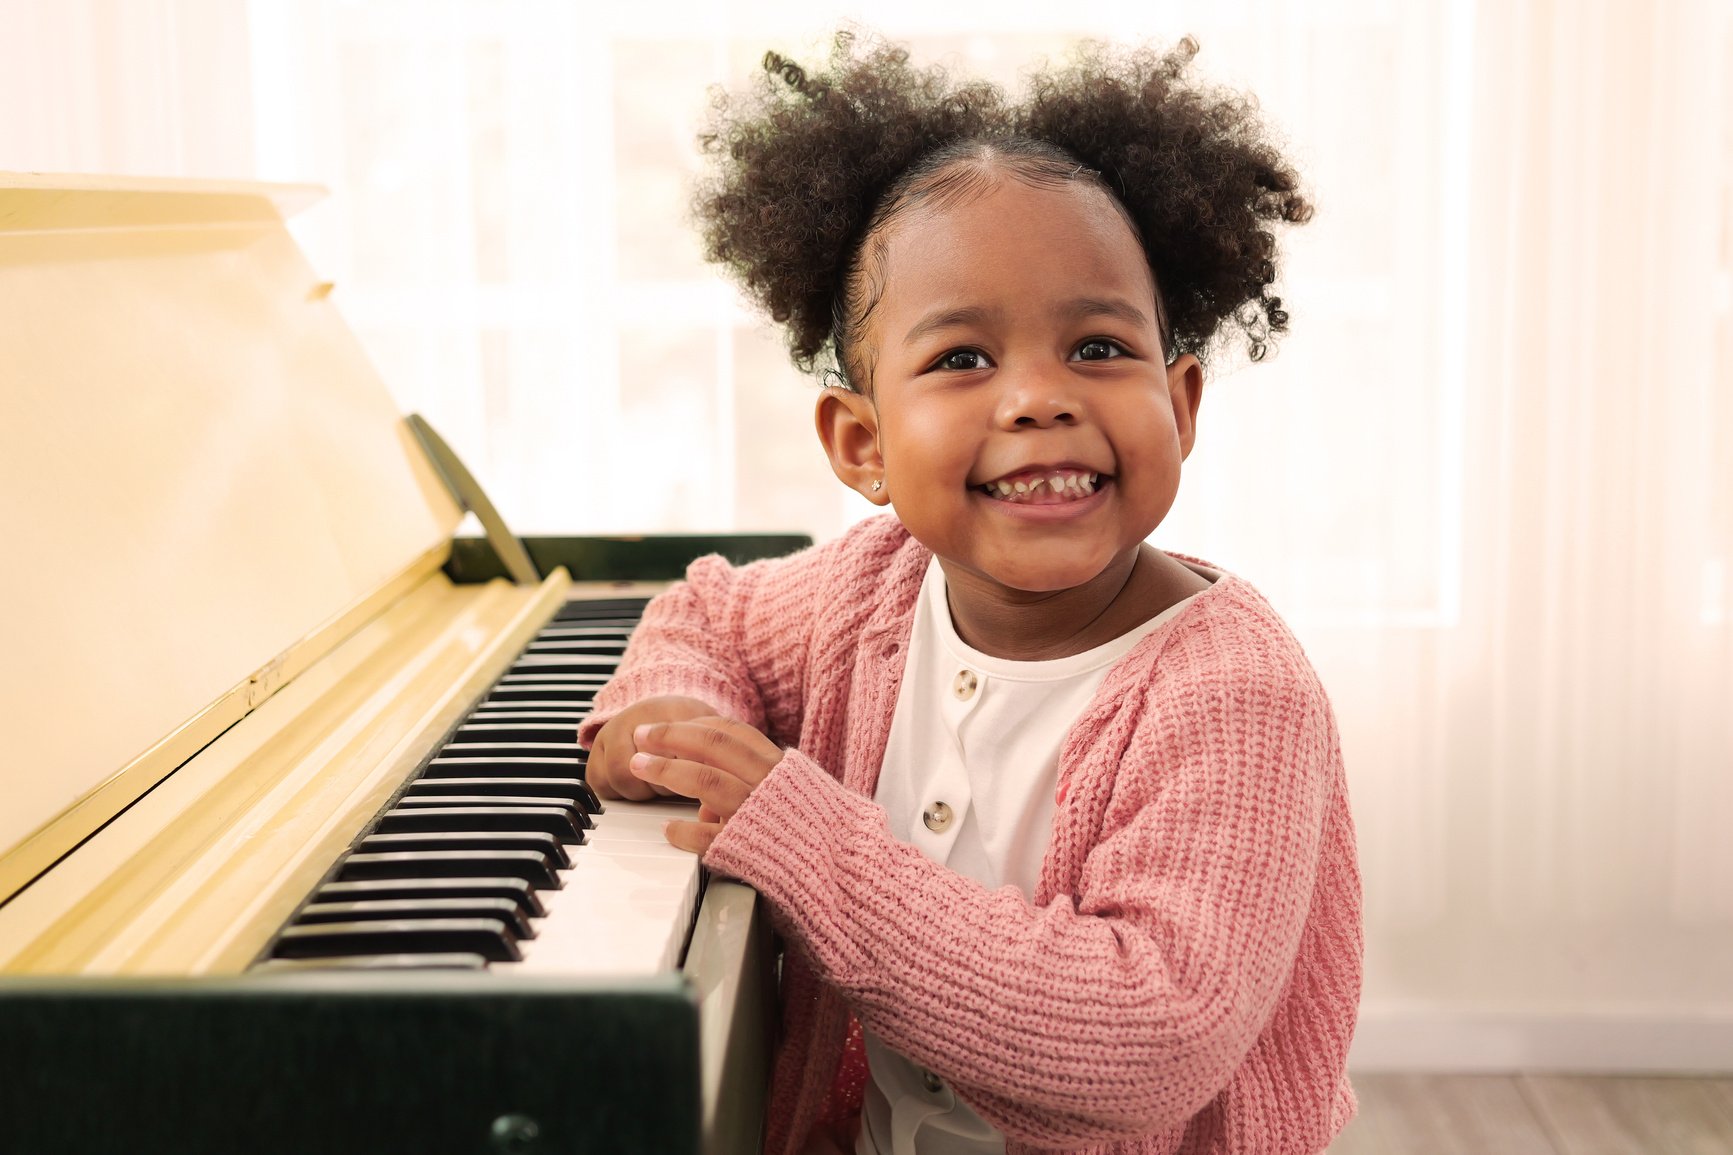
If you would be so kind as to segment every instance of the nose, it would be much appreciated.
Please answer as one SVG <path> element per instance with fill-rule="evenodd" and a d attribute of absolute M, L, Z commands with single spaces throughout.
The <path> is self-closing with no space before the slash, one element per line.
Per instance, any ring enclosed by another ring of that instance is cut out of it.
<path fill-rule="evenodd" d="M 997 421 L 1002 429 L 1045 428 L 1056 425 L 1077 423 L 1081 412 L 1080 404 L 1068 375 L 1061 372 L 1002 373 L 1003 389 L 998 400 Z"/>

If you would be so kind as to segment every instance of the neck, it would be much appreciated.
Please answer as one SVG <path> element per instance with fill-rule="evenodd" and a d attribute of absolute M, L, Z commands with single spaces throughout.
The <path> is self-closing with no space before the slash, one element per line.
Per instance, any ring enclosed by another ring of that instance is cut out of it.
<path fill-rule="evenodd" d="M 1059 591 L 1035 592 L 1015 590 L 939 559 L 946 576 L 950 613 L 959 637 L 974 650 L 1009 660 L 1050 660 L 1075 655 L 1104 644 L 1141 624 L 1207 583 L 1191 571 L 1145 544 L 1125 551 L 1096 577 L 1083 585 Z"/>

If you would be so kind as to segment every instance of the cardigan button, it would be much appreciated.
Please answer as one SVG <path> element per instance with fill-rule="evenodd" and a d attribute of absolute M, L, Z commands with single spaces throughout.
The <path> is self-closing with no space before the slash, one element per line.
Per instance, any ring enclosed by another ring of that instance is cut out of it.
<path fill-rule="evenodd" d="M 958 672 L 955 678 L 953 687 L 956 698 L 966 700 L 973 696 L 978 684 L 977 676 L 972 670 L 964 669 Z"/>
<path fill-rule="evenodd" d="M 935 833 L 942 833 L 949 828 L 953 820 L 953 812 L 951 807 L 943 801 L 937 801 L 925 809 L 922 816 L 924 825 L 931 831 Z"/>
<path fill-rule="evenodd" d="M 924 1088 L 930 1093 L 937 1094 L 945 1088 L 941 1079 L 930 1071 L 923 1070 L 922 1075 Z"/>

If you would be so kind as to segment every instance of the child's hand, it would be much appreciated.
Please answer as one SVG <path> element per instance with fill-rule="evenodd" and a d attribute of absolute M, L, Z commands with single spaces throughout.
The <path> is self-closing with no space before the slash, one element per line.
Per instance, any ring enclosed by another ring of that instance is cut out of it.
<path fill-rule="evenodd" d="M 751 725 L 716 716 L 677 721 L 660 721 L 637 725 L 632 734 L 638 752 L 629 759 L 630 771 L 651 786 L 698 800 L 702 804 L 696 821 L 670 821 L 665 834 L 672 845 L 703 855 L 726 822 L 781 759 L 784 752 Z"/>
<path fill-rule="evenodd" d="M 717 715 L 716 708 L 698 699 L 664 694 L 640 700 L 622 710 L 599 729 L 592 743 L 585 774 L 586 780 L 601 798 L 643 801 L 673 794 L 672 790 L 659 788 L 631 773 L 628 763 L 637 750 L 633 740 L 633 729 L 644 723 L 675 721 Z"/>

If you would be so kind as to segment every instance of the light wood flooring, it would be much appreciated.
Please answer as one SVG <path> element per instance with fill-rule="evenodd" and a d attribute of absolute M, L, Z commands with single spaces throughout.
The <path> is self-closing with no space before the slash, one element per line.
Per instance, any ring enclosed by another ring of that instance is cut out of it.
<path fill-rule="evenodd" d="M 1361 1107 L 1359 1114 L 1328 1149 L 1328 1155 L 1733 1155 L 1733 1077 L 1360 1074 L 1349 1073 Z"/>

